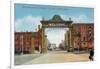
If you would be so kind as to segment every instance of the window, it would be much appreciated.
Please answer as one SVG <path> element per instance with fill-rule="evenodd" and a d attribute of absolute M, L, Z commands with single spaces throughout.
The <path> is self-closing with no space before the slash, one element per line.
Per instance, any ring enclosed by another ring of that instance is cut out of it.
<path fill-rule="evenodd" d="M 83 37 L 83 41 L 85 41 L 85 37 Z"/>
<path fill-rule="evenodd" d="M 85 45 L 86 45 L 86 43 L 82 43 Z"/>
<path fill-rule="evenodd" d="M 76 44 L 79 45 L 79 43 Z"/>
<path fill-rule="evenodd" d="M 89 34 L 90 38 L 92 35 L 93 34 Z"/>
<path fill-rule="evenodd" d="M 92 38 L 90 38 L 90 41 L 92 41 Z"/>
<path fill-rule="evenodd" d="M 89 29 L 91 29 L 91 26 L 89 26 Z"/>

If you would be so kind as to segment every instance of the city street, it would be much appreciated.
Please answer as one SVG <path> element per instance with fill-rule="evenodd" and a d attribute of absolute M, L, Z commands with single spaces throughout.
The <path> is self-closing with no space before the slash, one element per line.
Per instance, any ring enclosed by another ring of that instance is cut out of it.
<path fill-rule="evenodd" d="M 78 54 L 68 53 L 65 51 L 52 51 L 45 54 L 41 54 L 43 55 L 37 54 L 38 55 L 34 54 L 30 56 L 32 57 L 27 57 L 32 59 L 27 59 L 27 61 L 26 60 L 25 58 L 26 63 L 25 61 L 24 63 L 20 62 L 25 59 L 23 58 L 19 63 L 23 63 L 22 64 L 22 65 L 35 64 L 40 64 L 53 63 L 59 63 L 72 62 L 79 62 L 83 61 L 81 62 L 89 61 L 88 56 L 90 55 L 88 53 Z M 18 64 L 19 59 L 18 62 L 16 59 L 17 63 Z"/>

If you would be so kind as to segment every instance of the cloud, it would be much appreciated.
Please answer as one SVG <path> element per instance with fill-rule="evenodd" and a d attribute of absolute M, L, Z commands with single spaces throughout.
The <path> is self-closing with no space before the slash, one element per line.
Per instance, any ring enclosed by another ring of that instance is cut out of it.
<path fill-rule="evenodd" d="M 41 24 L 40 22 L 41 18 L 40 16 L 35 17 L 31 16 L 25 16 L 25 17 L 18 19 L 15 20 L 15 31 L 18 32 L 31 31 L 37 31 L 35 30 L 39 27 L 37 26 Z"/>
<path fill-rule="evenodd" d="M 81 15 L 73 16 L 69 16 L 61 15 L 62 19 L 67 20 L 70 18 L 72 19 L 73 23 L 94 23 L 94 18 L 86 15 L 84 14 L 79 14 Z"/>

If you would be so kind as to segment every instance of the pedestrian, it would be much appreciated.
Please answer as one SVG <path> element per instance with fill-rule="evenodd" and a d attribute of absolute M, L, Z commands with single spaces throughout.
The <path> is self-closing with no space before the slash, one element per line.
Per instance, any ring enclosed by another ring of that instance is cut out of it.
<path fill-rule="evenodd" d="M 93 61 L 94 51 L 92 48 L 90 51 L 90 53 L 89 57 L 90 61 Z"/>

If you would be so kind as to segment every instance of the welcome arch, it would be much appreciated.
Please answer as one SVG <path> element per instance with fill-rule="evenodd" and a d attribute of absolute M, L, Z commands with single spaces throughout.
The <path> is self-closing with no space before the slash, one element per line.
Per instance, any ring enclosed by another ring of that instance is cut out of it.
<path fill-rule="evenodd" d="M 47 51 L 47 46 L 45 44 L 46 40 L 45 42 L 45 36 L 46 38 L 45 33 L 45 29 L 48 28 L 69 28 L 68 35 L 69 33 L 68 40 L 68 45 L 67 50 L 69 50 L 73 51 L 72 40 L 72 24 L 73 22 L 70 17 L 68 21 L 63 20 L 59 15 L 54 15 L 52 19 L 48 20 L 44 20 L 44 18 L 40 21 L 42 25 L 41 29 L 42 33 L 41 31 L 42 37 L 42 45 L 41 45 L 42 47 L 41 51 L 44 53 L 48 52 Z"/>

